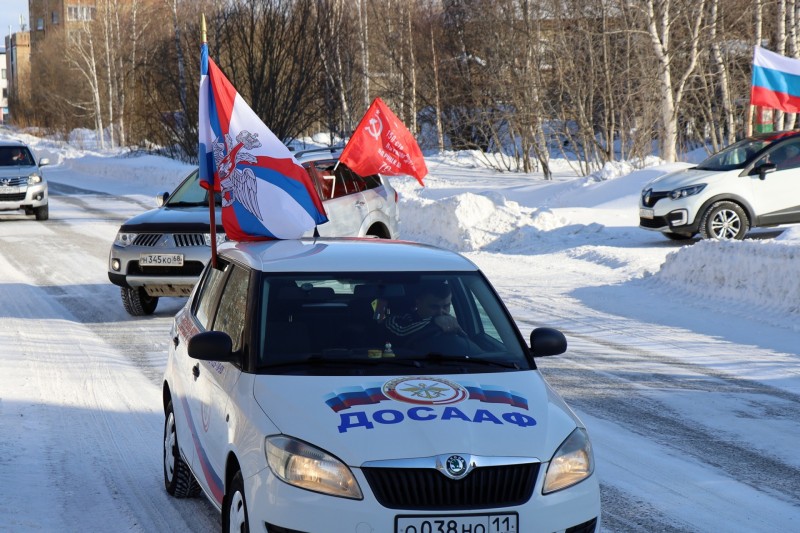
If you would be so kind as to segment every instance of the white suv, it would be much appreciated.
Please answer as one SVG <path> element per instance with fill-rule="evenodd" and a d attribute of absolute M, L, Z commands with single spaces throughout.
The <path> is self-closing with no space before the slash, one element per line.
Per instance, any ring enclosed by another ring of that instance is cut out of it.
<path fill-rule="evenodd" d="M 767 227 L 800 222 L 800 131 L 759 134 L 735 143 L 696 166 L 661 176 L 647 184 L 642 191 L 639 204 L 640 227 L 663 232 L 668 238 L 677 240 L 693 238 L 698 233 L 705 239 L 743 239 L 750 228 Z"/>
<path fill-rule="evenodd" d="M 43 158 L 37 163 L 35 156 L 23 142 L 0 142 L 0 211 L 13 211 L 22 210 L 27 215 L 34 215 L 37 220 L 47 220 L 49 216 L 48 189 L 47 183 L 39 167 L 49 164 L 49 159 Z"/>
<path fill-rule="evenodd" d="M 109 281 L 120 287 L 123 306 L 132 316 L 152 315 L 160 297 L 188 296 L 210 256 L 210 235 L 207 191 L 199 185 L 198 171 L 194 171 L 171 194 L 163 193 L 156 198 L 159 207 L 131 218 L 121 226 L 109 253 L 108 272 Z M 398 194 L 381 174 L 362 177 L 343 165 L 337 165 L 340 148 L 299 152 L 294 156 L 307 170 L 323 202 L 329 221 L 319 226 L 318 231 L 322 237 L 372 237 L 397 240 L 399 233 Z M 220 196 L 216 194 L 217 241 L 225 241 L 225 234 L 221 225 Z"/>

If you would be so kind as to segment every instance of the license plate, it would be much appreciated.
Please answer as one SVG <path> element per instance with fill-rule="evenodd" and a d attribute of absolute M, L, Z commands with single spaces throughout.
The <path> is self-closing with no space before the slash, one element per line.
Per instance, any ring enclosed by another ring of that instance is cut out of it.
<path fill-rule="evenodd" d="M 397 516 L 395 522 L 395 533 L 518 533 L 518 516 L 515 512 L 506 514 L 472 515 L 436 515 L 414 516 Z"/>
<path fill-rule="evenodd" d="M 654 209 L 640 208 L 639 213 L 640 218 L 651 219 L 655 218 L 654 217 Z"/>
<path fill-rule="evenodd" d="M 139 262 L 140 266 L 183 266 L 184 262 L 184 254 L 141 254 Z"/>
<path fill-rule="evenodd" d="M 18 194 L 21 192 L 26 192 L 19 187 L 5 186 L 4 186 L 0 186 L 0 194 Z"/>

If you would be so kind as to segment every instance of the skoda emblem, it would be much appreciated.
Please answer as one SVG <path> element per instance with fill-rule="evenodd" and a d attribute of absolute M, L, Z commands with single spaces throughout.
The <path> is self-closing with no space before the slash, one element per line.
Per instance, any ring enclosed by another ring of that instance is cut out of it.
<path fill-rule="evenodd" d="M 445 455 L 437 457 L 437 469 L 449 478 L 456 480 L 465 477 L 473 467 L 470 456 L 458 455 L 454 454 L 452 455 Z"/>

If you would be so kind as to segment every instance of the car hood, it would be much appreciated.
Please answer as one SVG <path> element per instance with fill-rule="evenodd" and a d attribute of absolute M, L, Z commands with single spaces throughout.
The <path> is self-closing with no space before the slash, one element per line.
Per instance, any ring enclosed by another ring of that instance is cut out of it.
<path fill-rule="evenodd" d="M 18 166 L 0 166 L 0 178 L 5 177 L 12 177 L 27 176 L 33 173 L 39 173 L 39 167 L 35 165 L 20 165 Z"/>
<path fill-rule="evenodd" d="M 655 191 L 670 191 L 679 187 L 688 186 L 700 183 L 711 183 L 737 176 L 742 172 L 742 168 L 728 171 L 700 170 L 693 167 L 672 172 L 659 177 L 653 180 L 643 187 L 643 191 L 651 188 Z"/>
<path fill-rule="evenodd" d="M 140 214 L 126 221 L 120 228 L 120 232 L 141 233 L 164 232 L 199 232 L 208 233 L 210 225 L 209 212 L 208 207 L 197 206 L 180 208 L 163 207 L 150 210 Z M 216 209 L 217 232 L 224 232 L 221 223 L 221 211 Z"/>
<path fill-rule="evenodd" d="M 258 376 L 254 384 L 254 394 L 257 402 L 281 433 L 313 444 L 336 456 L 350 466 L 357 467 L 365 462 L 404 458 L 419 458 L 454 453 L 488 456 L 535 458 L 546 462 L 567 436 L 580 424 L 576 417 L 536 371 L 521 371 L 484 374 L 386 377 L 382 376 L 357 377 L 349 376 Z"/>

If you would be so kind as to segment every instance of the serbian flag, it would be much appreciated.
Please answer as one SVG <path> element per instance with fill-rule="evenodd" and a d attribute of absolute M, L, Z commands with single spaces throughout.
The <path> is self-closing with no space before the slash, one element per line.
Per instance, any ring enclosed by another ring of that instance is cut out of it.
<path fill-rule="evenodd" d="M 376 174 L 393 175 L 412 175 L 424 186 L 423 179 L 428 173 L 422 153 L 415 139 L 405 126 L 380 98 L 376 98 L 370 106 L 340 156 L 340 162 L 358 174 L 365 176 Z"/>
<path fill-rule="evenodd" d="M 754 54 L 750 103 L 755 106 L 761 106 L 785 111 L 791 113 L 800 112 L 800 60 L 789 58 L 756 46 Z"/>
<path fill-rule="evenodd" d="M 322 203 L 308 173 L 294 158 L 290 151 L 269 129 L 251 109 L 208 55 L 207 43 L 203 43 L 201 50 L 201 77 L 199 95 L 199 142 L 200 184 L 207 189 L 220 192 L 222 197 L 222 223 L 228 238 L 237 241 L 275 239 L 297 239 L 316 226 L 328 221 Z"/>

